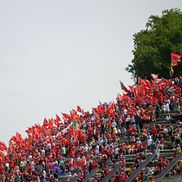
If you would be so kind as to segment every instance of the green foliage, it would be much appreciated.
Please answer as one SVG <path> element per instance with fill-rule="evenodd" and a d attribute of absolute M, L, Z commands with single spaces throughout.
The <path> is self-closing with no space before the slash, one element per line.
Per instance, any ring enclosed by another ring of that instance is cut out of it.
<path fill-rule="evenodd" d="M 171 61 L 171 53 L 172 51 L 182 55 L 182 12 L 178 9 L 173 9 L 169 10 L 164 10 L 161 17 L 157 16 L 150 16 L 146 25 L 146 29 L 134 34 L 134 48 L 133 53 L 134 57 L 131 64 L 125 69 L 132 74 L 133 78 L 141 77 L 142 78 L 146 77 L 147 79 L 151 79 L 150 74 L 153 73 L 158 74 L 162 77 L 169 78 L 169 73 Z M 179 74 L 179 70 L 181 70 L 182 63 L 181 62 L 180 66 L 181 68 L 178 68 L 178 71 L 174 72 Z"/>

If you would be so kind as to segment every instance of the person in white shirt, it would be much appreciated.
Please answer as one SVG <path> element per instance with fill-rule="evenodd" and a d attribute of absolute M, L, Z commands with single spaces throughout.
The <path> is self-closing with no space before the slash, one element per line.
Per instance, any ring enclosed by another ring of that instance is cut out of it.
<path fill-rule="evenodd" d="M 123 114 L 124 112 L 125 117 L 126 116 L 128 112 L 127 109 L 124 109 Z"/>
<path fill-rule="evenodd" d="M 153 140 L 151 136 L 149 136 L 147 140 L 147 145 L 150 146 L 153 142 Z"/>
<path fill-rule="evenodd" d="M 163 105 L 164 114 L 165 113 L 171 112 L 170 111 L 169 104 L 170 103 L 166 101 Z"/>
<path fill-rule="evenodd" d="M 112 123 L 112 126 L 113 128 L 117 126 L 117 124 L 114 120 Z"/>

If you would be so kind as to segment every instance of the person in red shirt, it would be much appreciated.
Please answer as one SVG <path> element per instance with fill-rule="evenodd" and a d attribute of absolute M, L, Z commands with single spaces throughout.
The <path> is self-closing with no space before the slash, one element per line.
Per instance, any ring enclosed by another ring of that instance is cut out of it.
<path fill-rule="evenodd" d="M 70 159 L 68 163 L 68 167 L 71 168 L 75 167 L 74 166 L 74 160 L 72 159 Z"/>
<path fill-rule="evenodd" d="M 92 167 L 92 169 L 94 169 L 98 167 L 99 165 L 95 162 L 97 161 L 93 160 L 91 165 Z"/>
<path fill-rule="evenodd" d="M 106 176 L 110 173 L 110 170 L 107 166 L 104 172 L 105 177 Z"/>
<path fill-rule="evenodd" d="M 1 163 L 0 166 L 0 174 L 3 174 L 3 172 L 5 168 L 3 163 Z"/>
<path fill-rule="evenodd" d="M 126 164 L 126 159 L 123 155 L 121 159 L 124 169 L 125 168 L 127 163 Z"/>
<path fill-rule="evenodd" d="M 156 127 L 154 125 L 151 132 L 152 132 L 152 135 L 156 135 L 158 132 Z"/>
<path fill-rule="evenodd" d="M 128 174 L 127 176 L 125 172 L 121 172 L 120 181 L 121 182 L 125 182 L 128 178 Z"/>
<path fill-rule="evenodd" d="M 74 158 L 76 153 L 76 151 L 75 147 L 71 147 L 69 155 Z"/>

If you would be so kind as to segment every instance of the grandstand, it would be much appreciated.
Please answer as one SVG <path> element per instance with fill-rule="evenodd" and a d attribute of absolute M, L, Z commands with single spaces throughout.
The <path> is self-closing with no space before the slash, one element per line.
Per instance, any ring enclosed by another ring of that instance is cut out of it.
<path fill-rule="evenodd" d="M 8 148 L 2 141 L 0 144 L 0 181 L 90 181 L 88 182 L 99 181 L 157 181 L 166 180 L 166 175 L 170 180 L 170 176 L 174 176 L 179 175 L 175 178 L 180 178 L 182 171 L 182 154 L 181 150 L 182 142 L 182 106 L 181 87 L 179 87 L 179 83 L 182 79 L 178 79 L 178 82 L 162 78 L 151 81 L 144 79 L 140 79 L 138 85 L 129 89 L 122 85 L 124 92 L 118 95 L 115 102 L 105 103 L 101 103 L 93 109 L 92 113 L 86 112 L 79 106 L 67 114 L 62 112 L 63 118 L 56 115 L 56 118 L 44 119 L 43 125 L 37 124 L 27 129 L 27 137 L 23 138 L 19 132 L 10 139 Z"/>

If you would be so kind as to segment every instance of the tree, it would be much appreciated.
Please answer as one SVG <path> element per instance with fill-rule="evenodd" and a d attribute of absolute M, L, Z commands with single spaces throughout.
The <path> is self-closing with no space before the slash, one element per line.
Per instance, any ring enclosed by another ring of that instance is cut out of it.
<path fill-rule="evenodd" d="M 131 64 L 129 64 L 126 70 L 131 73 L 134 79 L 138 77 L 144 78 L 151 79 L 150 74 L 153 73 L 158 74 L 162 77 L 169 78 L 169 73 L 171 65 L 171 51 L 182 55 L 182 14 L 181 10 L 177 9 L 172 9 L 170 10 L 164 10 L 161 17 L 159 16 L 150 16 L 146 25 L 146 29 L 134 34 L 134 48 L 133 53 L 134 57 Z M 182 70 L 182 63 L 180 63 L 180 68 L 175 68 L 175 74 L 179 74 L 180 70 Z"/>

